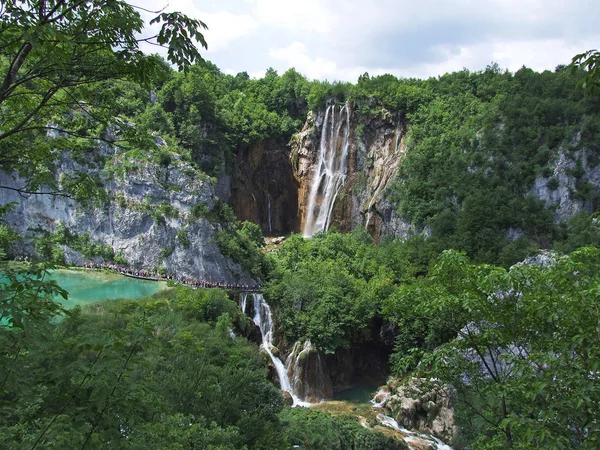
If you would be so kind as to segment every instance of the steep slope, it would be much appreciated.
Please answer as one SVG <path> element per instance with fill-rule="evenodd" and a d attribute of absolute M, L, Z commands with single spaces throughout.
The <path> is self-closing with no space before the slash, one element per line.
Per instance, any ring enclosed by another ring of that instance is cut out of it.
<path fill-rule="evenodd" d="M 107 147 L 98 151 L 96 162 L 90 160 L 85 167 L 64 155 L 55 177 L 60 178 L 83 168 L 90 176 L 98 176 L 108 197 L 100 205 L 83 205 L 69 197 L 50 195 L 21 196 L 13 190 L 0 189 L 0 204 L 15 202 L 14 208 L 3 217 L 6 224 L 24 236 L 45 235 L 47 243 L 52 243 L 64 253 L 64 262 L 80 265 L 87 261 L 98 261 L 114 252 L 117 259 L 139 268 L 161 268 L 185 277 L 222 282 L 249 282 L 250 278 L 239 266 L 223 256 L 212 238 L 219 225 L 214 219 L 214 188 L 209 178 L 175 155 L 166 165 L 156 164 L 150 159 L 137 159 Z M 0 185 L 19 188 L 24 182 L 17 176 L 0 171 Z M 31 244 L 23 243 L 17 252 L 23 254 L 35 254 Z M 82 239 L 90 244 L 84 250 L 81 246 Z M 101 245 L 110 247 L 101 251 Z M 103 167 L 103 160 L 110 161 Z"/>

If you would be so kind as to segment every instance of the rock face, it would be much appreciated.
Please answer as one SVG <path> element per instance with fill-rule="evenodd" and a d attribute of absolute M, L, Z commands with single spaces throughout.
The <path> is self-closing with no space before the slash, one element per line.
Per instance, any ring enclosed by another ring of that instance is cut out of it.
<path fill-rule="evenodd" d="M 450 404 L 451 396 L 448 388 L 441 386 L 436 382 L 414 378 L 402 384 L 392 379 L 387 386 L 389 395 L 385 401 L 379 406 L 391 412 L 397 423 L 409 429 L 417 430 L 422 433 L 432 434 L 447 441 L 453 438 L 458 431 L 454 420 L 454 412 Z M 384 388 L 379 393 L 385 393 Z"/>
<path fill-rule="evenodd" d="M 577 194 L 578 191 L 587 190 L 597 193 L 600 189 L 600 164 L 592 164 L 585 149 L 573 152 L 562 149 L 552 165 L 552 175 L 548 177 L 538 176 L 531 190 L 532 194 L 543 201 L 547 207 L 554 208 L 554 220 L 558 222 L 566 220 L 583 211 L 594 212 L 593 200 Z M 576 138 L 575 144 L 580 139 Z"/>
<path fill-rule="evenodd" d="M 273 141 L 267 141 L 249 146 L 243 146 L 238 149 L 237 157 L 231 182 L 231 193 L 229 201 L 240 221 L 246 220 L 259 224 L 264 234 L 285 234 L 299 231 L 298 202 L 298 183 L 294 176 L 287 146 L 279 142 Z"/>
<path fill-rule="evenodd" d="M 49 195 L 32 195 L 24 198 L 14 191 L 0 188 L 0 205 L 15 201 L 16 207 L 5 216 L 5 222 L 23 236 L 31 236 L 40 231 L 54 232 L 59 224 L 73 234 L 89 236 L 92 242 L 111 246 L 115 252 L 125 257 L 131 266 L 141 268 L 162 267 L 181 276 L 207 280 L 227 282 L 251 282 L 250 278 L 239 266 L 223 256 L 213 241 L 213 234 L 218 226 L 192 213 L 192 209 L 210 211 L 214 205 L 214 189 L 208 178 L 195 170 L 187 163 L 175 159 L 166 167 L 146 161 L 127 161 L 123 155 L 111 154 L 111 150 L 104 149 L 105 157 L 114 158 L 115 167 L 121 167 L 128 162 L 130 169 L 123 172 L 108 174 L 96 167 L 85 168 L 90 174 L 99 176 L 110 199 L 101 207 L 86 207 L 69 198 Z M 66 263 L 81 264 L 88 261 L 99 261 L 99 258 L 85 258 L 76 250 L 64 246 Z M 0 172 L 0 185 L 18 187 L 24 186 L 24 181 L 11 174 Z M 58 177 L 83 168 L 75 162 L 65 157 L 61 163 Z M 18 250 L 26 254 L 34 252 L 32 248 L 26 246 Z"/>
<path fill-rule="evenodd" d="M 356 227 L 365 227 L 376 240 L 388 235 L 404 237 L 421 230 L 416 230 L 398 216 L 392 204 L 385 199 L 385 191 L 393 180 L 406 151 L 404 140 L 405 128 L 404 120 L 399 116 L 393 116 L 381 108 L 380 113 L 360 116 L 353 107 L 348 106 L 350 114 L 350 125 L 348 145 L 347 172 L 345 183 L 338 193 L 333 209 L 330 227 L 342 231 L 348 231 Z M 291 141 L 292 149 L 291 158 L 295 176 L 299 183 L 298 198 L 298 205 L 301 227 L 305 226 L 310 189 L 318 160 L 317 156 L 321 143 L 325 118 L 325 110 L 310 112 L 302 131 L 294 136 Z"/>

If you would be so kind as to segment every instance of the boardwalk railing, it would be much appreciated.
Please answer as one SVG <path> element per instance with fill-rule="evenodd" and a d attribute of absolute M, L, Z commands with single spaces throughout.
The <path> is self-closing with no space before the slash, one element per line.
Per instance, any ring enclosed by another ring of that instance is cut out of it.
<path fill-rule="evenodd" d="M 181 277 L 171 273 L 161 273 L 146 269 L 135 269 L 128 267 L 113 264 L 99 263 L 84 264 L 83 268 L 90 270 L 109 270 L 133 278 L 154 281 L 171 281 L 176 284 L 179 284 L 194 288 L 203 288 L 207 289 L 214 288 L 236 291 L 257 292 L 261 291 L 261 285 L 253 285 L 232 283 L 216 282 L 204 280 L 199 280 L 189 277 Z"/>

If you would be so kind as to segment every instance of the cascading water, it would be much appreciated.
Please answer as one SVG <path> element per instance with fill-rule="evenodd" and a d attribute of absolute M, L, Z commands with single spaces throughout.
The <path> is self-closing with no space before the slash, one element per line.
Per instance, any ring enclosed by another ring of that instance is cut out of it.
<path fill-rule="evenodd" d="M 240 309 L 246 314 L 247 300 L 249 294 L 254 298 L 254 311 L 253 322 L 259 327 L 262 338 L 262 346 L 269 356 L 277 372 L 279 378 L 281 390 L 289 393 L 293 401 L 293 406 L 301 406 L 308 407 L 311 403 L 304 402 L 294 393 L 288 375 L 287 371 L 282 361 L 272 353 L 272 340 L 273 326 L 271 312 L 269 306 L 261 294 L 255 293 L 250 293 L 242 292 L 240 298 Z"/>
<path fill-rule="evenodd" d="M 390 417 L 383 414 L 377 414 L 376 418 L 378 422 L 387 427 L 395 430 L 399 432 L 403 439 L 409 446 L 412 449 L 430 448 L 438 450 L 453 450 L 450 446 L 444 443 L 439 439 L 433 436 L 410 431 L 398 424 L 397 421 Z"/>
<path fill-rule="evenodd" d="M 327 231 L 330 225 L 331 215 L 336 198 L 340 189 L 346 180 L 348 168 L 348 153 L 349 145 L 348 141 L 350 130 L 350 112 L 347 104 L 341 107 L 331 105 L 326 110 L 322 128 L 318 158 L 312 178 L 308 196 L 307 213 L 303 231 L 303 237 L 310 237 L 321 231 Z"/>
<path fill-rule="evenodd" d="M 290 380 L 293 391 L 299 396 L 311 402 L 319 402 L 330 395 L 331 387 L 327 381 L 324 371 L 325 366 L 322 361 L 320 352 L 308 340 L 303 343 L 298 340 L 294 345 L 286 360 L 287 373 Z"/>
<path fill-rule="evenodd" d="M 410 431 L 398 424 L 397 421 L 390 417 L 383 414 L 378 414 L 376 418 L 378 422 L 385 426 L 393 429 L 401 433 L 405 442 L 409 445 L 409 448 L 430 448 L 438 450 L 452 450 L 452 448 L 437 438 L 433 436 Z"/>

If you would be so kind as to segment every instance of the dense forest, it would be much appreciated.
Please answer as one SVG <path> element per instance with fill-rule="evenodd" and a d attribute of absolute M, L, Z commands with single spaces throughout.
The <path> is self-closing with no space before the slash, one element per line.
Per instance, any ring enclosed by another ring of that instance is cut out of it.
<path fill-rule="evenodd" d="M 597 448 L 600 444 L 600 250 L 600 194 L 590 175 L 600 163 L 600 96 L 594 91 L 595 53 L 578 56 L 579 64 L 539 73 L 525 67 L 513 73 L 492 64 L 478 72 L 466 70 L 424 80 L 362 74 L 356 84 L 310 80 L 292 68 L 281 75 L 269 68 L 262 78 L 225 74 L 198 54 L 189 37 L 203 43 L 203 24 L 180 15 L 161 14 L 158 20 L 166 25 L 155 39 L 168 49 L 168 60 L 140 53 L 135 35 L 144 26 L 136 9 L 121 1 L 109 2 L 49 2 L 53 8 L 35 8 L 37 1 L 2 5 L 0 24 L 0 168 L 7 173 L 18 173 L 26 183 L 16 190 L 23 196 L 40 195 L 65 196 L 86 207 L 102 209 L 111 201 L 130 207 L 123 198 L 110 198 L 101 180 L 126 179 L 147 161 L 160 169 L 194 167 L 190 174 L 212 185 L 231 172 L 240 148 L 270 140 L 285 149 L 311 113 L 331 104 L 351 104 L 357 120 L 356 135 L 367 133 L 370 117 L 397 116 L 407 125 L 406 154 L 385 196 L 399 214 L 422 232 L 405 239 L 389 237 L 377 242 L 362 228 L 343 234 L 333 229 L 308 239 L 292 233 L 275 251 L 266 251 L 260 226 L 238 220 L 230 206 L 216 197 L 210 209 L 198 203 L 188 221 L 204 219 L 215 226 L 214 240 L 224 254 L 264 285 L 264 295 L 273 308 L 282 349 L 308 340 L 325 356 L 371 341 L 376 324 L 385 323 L 394 335 L 389 352 L 389 374 L 404 382 L 414 376 L 450 385 L 458 429 L 453 448 Z M 268 359 L 248 337 L 254 325 L 224 291 L 173 287 L 167 292 L 139 301 L 120 300 L 65 311 L 53 298 L 69 295 L 44 275 L 65 260 L 64 245 L 76 249 L 86 258 L 128 264 L 112 247 L 60 227 L 33 240 L 32 264 L 12 261 L 22 248 L 23 237 L 0 221 L 0 436 L 6 448 L 85 448 L 248 449 L 303 448 L 368 450 L 406 448 L 403 442 L 358 424 L 355 415 L 285 407 L 281 393 L 268 378 Z M 550 191 L 566 188 L 584 207 L 564 217 L 534 194 L 540 179 Z M 178 214 L 171 204 L 141 204 L 158 221 Z M 59 171 L 66 158 L 77 162 L 79 170 L 64 177 Z M 556 176 L 559 164 L 567 164 L 568 187 Z M 166 189 L 172 187 L 166 169 L 157 177 Z M 179 230 L 178 243 L 189 246 L 187 231 Z M 0 204 L 0 218 L 15 206 Z M 108 157 L 104 147 L 119 149 Z"/>

